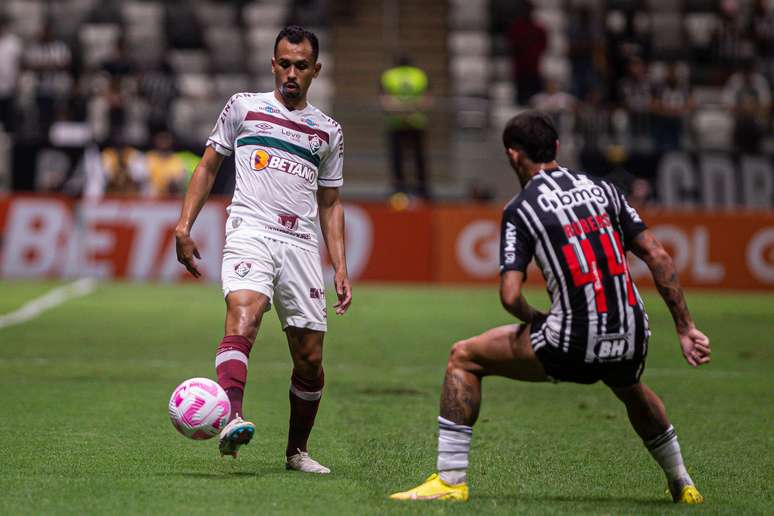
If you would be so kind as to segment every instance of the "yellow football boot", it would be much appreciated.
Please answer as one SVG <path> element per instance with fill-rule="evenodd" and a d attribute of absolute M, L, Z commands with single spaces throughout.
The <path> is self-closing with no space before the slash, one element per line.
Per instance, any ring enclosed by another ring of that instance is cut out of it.
<path fill-rule="evenodd" d="M 438 474 L 434 473 L 428 477 L 424 483 L 408 491 L 393 493 L 389 498 L 397 500 L 442 500 L 467 501 L 469 497 L 468 487 L 466 483 L 455 485 L 449 485 L 442 481 Z"/>
<path fill-rule="evenodd" d="M 679 493 L 673 494 L 673 501 L 676 503 L 690 504 L 691 505 L 704 503 L 704 499 L 696 487 L 692 485 L 685 485 L 680 489 Z"/>

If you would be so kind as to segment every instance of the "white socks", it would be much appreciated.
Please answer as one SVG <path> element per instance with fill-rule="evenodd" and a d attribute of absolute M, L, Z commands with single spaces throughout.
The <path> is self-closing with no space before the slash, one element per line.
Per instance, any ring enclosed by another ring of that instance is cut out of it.
<path fill-rule="evenodd" d="M 643 442 L 653 457 L 662 468 L 667 477 L 669 483 L 678 482 L 687 485 L 693 485 L 693 482 L 688 473 L 684 465 L 678 440 L 673 426 L 670 426 L 664 433 L 651 440 Z"/>
<path fill-rule="evenodd" d="M 468 456 L 470 448 L 472 435 L 472 426 L 458 425 L 440 416 L 438 418 L 439 430 L 437 468 L 441 479 L 444 483 L 451 485 L 458 485 L 466 482 L 466 472 L 468 465 Z"/>

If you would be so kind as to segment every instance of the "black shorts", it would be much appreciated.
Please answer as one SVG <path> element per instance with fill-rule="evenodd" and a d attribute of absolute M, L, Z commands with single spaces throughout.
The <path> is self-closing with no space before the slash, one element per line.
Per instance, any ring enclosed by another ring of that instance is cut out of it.
<path fill-rule="evenodd" d="M 645 367 L 645 355 L 633 359 L 604 363 L 589 363 L 573 357 L 571 353 L 566 352 L 550 344 L 545 344 L 535 351 L 548 376 L 555 381 L 570 382 L 582 384 L 593 384 L 600 380 L 610 387 L 625 387 L 638 383 Z M 530 332 L 531 341 L 534 349 L 535 338 L 542 333 L 546 318 L 542 314 L 532 321 Z"/>

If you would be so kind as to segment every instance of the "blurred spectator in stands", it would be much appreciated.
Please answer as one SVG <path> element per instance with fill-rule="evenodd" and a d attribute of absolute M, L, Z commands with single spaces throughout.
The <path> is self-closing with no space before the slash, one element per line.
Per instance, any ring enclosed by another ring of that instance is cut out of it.
<path fill-rule="evenodd" d="M 72 55 L 69 47 L 65 42 L 54 38 L 51 22 L 46 21 L 37 39 L 26 48 L 24 55 L 24 66 L 33 75 L 35 82 L 35 93 L 37 128 L 38 138 L 47 138 L 49 129 L 54 120 L 59 105 L 67 100 L 72 84 L 72 76 L 70 72 L 72 61 Z"/>
<path fill-rule="evenodd" d="M 120 36 L 116 41 L 112 52 L 102 64 L 102 70 L 112 77 L 116 77 L 123 78 L 132 75 L 135 71 L 133 63 L 128 57 L 126 51 L 126 42 L 124 37 Z"/>
<path fill-rule="evenodd" d="M 162 131 L 154 135 L 152 140 L 153 146 L 146 154 L 146 162 L 150 187 L 149 194 L 154 197 L 161 197 L 177 195 L 181 194 L 185 189 L 188 177 L 186 166 L 181 156 L 174 152 L 174 137 L 169 131 Z"/>
<path fill-rule="evenodd" d="M 655 201 L 653 193 L 653 189 L 650 182 L 643 178 L 635 178 L 629 186 L 628 201 L 633 208 L 639 212 L 639 211 L 655 207 Z"/>
<path fill-rule="evenodd" d="M 95 2 L 86 20 L 87 23 L 98 24 L 105 24 L 122 25 L 123 23 L 122 8 L 123 0 L 100 0 L 99 2 Z"/>
<path fill-rule="evenodd" d="M 104 193 L 110 195 L 127 195 L 131 196 L 149 192 L 148 172 L 143 153 L 125 143 L 103 149 L 101 156 L 102 168 L 105 174 Z"/>
<path fill-rule="evenodd" d="M 720 68 L 735 68 L 741 60 L 752 57 L 754 50 L 745 30 L 743 19 L 738 0 L 720 0 L 718 8 L 718 13 L 720 21 L 713 37 L 713 44 Z"/>
<path fill-rule="evenodd" d="M 601 82 L 599 70 L 604 68 L 604 44 L 602 31 L 594 18 L 592 9 L 584 4 L 574 10 L 570 19 L 568 34 L 570 44 L 568 55 L 572 69 L 572 87 L 571 91 L 579 100 L 585 100 L 592 89 L 596 88 Z"/>
<path fill-rule="evenodd" d="M 620 96 L 621 92 L 620 83 L 629 73 L 632 60 L 649 61 L 652 43 L 649 35 L 638 29 L 637 19 L 642 20 L 642 11 L 630 8 L 625 11 L 612 9 L 607 15 L 606 28 L 607 70 L 608 74 L 607 83 L 610 89 L 608 93 L 609 99 L 614 102 L 625 102 Z"/>
<path fill-rule="evenodd" d="M 770 83 L 774 78 L 774 4 L 769 0 L 756 0 L 754 4 L 750 18 L 748 30 L 751 36 L 755 49 L 755 55 L 759 59 L 762 72 Z"/>
<path fill-rule="evenodd" d="M 574 119 L 574 114 L 577 103 L 577 99 L 572 95 L 562 90 L 560 82 L 557 78 L 548 76 L 545 80 L 545 90 L 536 94 L 530 99 L 529 104 L 532 108 L 545 112 L 551 116 L 555 125 L 559 131 L 560 136 L 572 130 Z"/>
<path fill-rule="evenodd" d="M 540 66 L 543 55 L 547 47 L 547 31 L 534 17 L 534 4 L 528 0 L 523 3 L 523 12 L 514 19 L 510 27 L 508 36 L 511 52 L 513 73 L 516 90 L 516 102 L 520 105 L 527 105 L 531 97 L 541 91 L 543 87 Z"/>
<path fill-rule="evenodd" d="M 743 153 L 751 153 L 755 154 L 761 152 L 761 143 L 767 129 L 771 104 L 771 93 L 769 83 L 763 75 L 757 71 L 754 59 L 750 58 L 742 61 L 737 70 L 728 80 L 724 88 L 723 96 L 724 102 L 734 114 L 734 122 L 733 139 L 735 149 Z"/>
<path fill-rule="evenodd" d="M 610 110 L 604 101 L 604 94 L 601 87 L 590 90 L 587 98 L 578 103 L 575 124 L 575 132 L 579 139 L 577 143 L 582 152 L 596 153 L 606 148 L 611 142 L 611 130 Z"/>
<path fill-rule="evenodd" d="M 292 0 L 287 19 L 285 25 L 296 25 L 316 27 L 324 26 L 328 26 L 328 14 L 329 10 L 327 2 L 319 0 Z M 338 3 L 342 0 L 339 0 L 333 3 Z"/>
<path fill-rule="evenodd" d="M 93 124 L 98 142 L 106 142 L 110 145 L 114 145 L 120 141 L 124 141 L 127 117 L 128 93 L 124 91 L 122 77 L 107 77 L 99 87 L 99 92 L 92 100 L 90 110 Z"/>
<path fill-rule="evenodd" d="M 681 148 L 683 140 L 685 122 L 695 108 L 695 103 L 693 98 L 690 84 L 686 77 L 681 77 L 678 63 L 672 62 L 667 65 L 666 74 L 663 80 L 653 86 L 653 101 L 652 105 L 654 142 L 658 151 L 665 152 Z"/>
<path fill-rule="evenodd" d="M 0 131 L 13 132 L 15 128 L 15 98 L 19 76 L 22 51 L 22 40 L 12 32 L 10 22 L 0 12 L 0 127 Z"/>
<path fill-rule="evenodd" d="M 163 3 L 165 7 L 164 26 L 164 30 L 169 44 L 172 48 L 181 49 L 198 49 L 203 48 L 204 44 L 203 35 L 204 31 L 196 14 L 193 3 L 188 0 L 169 0 Z"/>
<path fill-rule="evenodd" d="M 157 68 L 146 70 L 141 73 L 139 83 L 139 93 L 146 102 L 148 107 L 148 117 L 149 129 L 151 133 L 167 130 L 170 126 L 169 119 L 172 102 L 178 94 L 175 75 L 168 60 L 164 59 Z"/>
<path fill-rule="evenodd" d="M 429 199 L 430 195 L 427 177 L 425 147 L 425 139 L 428 122 L 426 111 L 430 106 L 431 100 L 428 94 L 429 84 L 427 74 L 421 69 L 413 65 L 409 56 L 402 55 L 396 59 L 396 66 L 385 71 L 381 77 L 381 91 L 380 100 L 384 114 L 390 152 L 394 193 L 405 193 L 409 192 L 403 168 L 403 159 L 406 151 L 412 152 L 414 158 L 416 178 L 415 194 L 422 199 Z"/>
<path fill-rule="evenodd" d="M 618 86 L 619 92 L 618 96 L 620 103 L 626 110 L 628 114 L 628 136 L 630 140 L 628 144 L 638 149 L 649 146 L 651 141 L 651 120 L 652 86 L 644 61 L 638 57 L 632 57 L 629 61 L 626 75 L 620 82 Z"/>

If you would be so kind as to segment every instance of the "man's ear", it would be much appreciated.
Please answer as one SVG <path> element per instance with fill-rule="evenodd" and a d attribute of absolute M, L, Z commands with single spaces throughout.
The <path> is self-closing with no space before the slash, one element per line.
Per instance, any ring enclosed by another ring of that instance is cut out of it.
<path fill-rule="evenodd" d="M 321 70 L 322 66 L 322 64 L 318 62 L 314 65 L 315 67 L 315 72 L 313 76 L 315 78 L 317 78 Z"/>
<path fill-rule="evenodd" d="M 519 152 L 518 150 L 511 148 L 506 148 L 506 153 L 509 159 L 513 163 L 514 163 L 518 162 Z"/>

